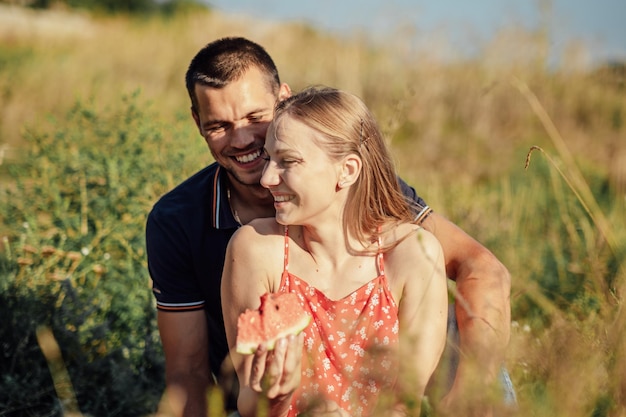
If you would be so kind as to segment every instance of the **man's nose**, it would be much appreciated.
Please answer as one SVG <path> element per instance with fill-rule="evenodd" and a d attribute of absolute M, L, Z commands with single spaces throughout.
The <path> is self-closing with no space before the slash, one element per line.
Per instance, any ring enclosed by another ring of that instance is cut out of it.
<path fill-rule="evenodd" d="M 234 125 L 231 129 L 230 146 L 238 148 L 244 148 L 248 146 L 254 142 L 254 134 L 255 130 L 251 127 L 249 123 L 245 122 L 241 122 Z"/>

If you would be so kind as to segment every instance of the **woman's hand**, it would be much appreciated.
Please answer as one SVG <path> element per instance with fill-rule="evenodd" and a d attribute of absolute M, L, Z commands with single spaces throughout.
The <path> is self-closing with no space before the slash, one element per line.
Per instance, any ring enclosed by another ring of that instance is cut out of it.
<path fill-rule="evenodd" d="M 292 335 L 278 340 L 275 345 L 274 350 L 268 351 L 266 345 L 260 344 L 253 357 L 251 370 L 250 374 L 249 385 L 253 390 L 259 393 L 265 393 L 268 399 L 281 399 L 285 396 L 289 396 L 296 390 L 300 383 L 301 377 L 301 366 L 304 338 L 304 333 L 300 333 L 298 336 Z"/>

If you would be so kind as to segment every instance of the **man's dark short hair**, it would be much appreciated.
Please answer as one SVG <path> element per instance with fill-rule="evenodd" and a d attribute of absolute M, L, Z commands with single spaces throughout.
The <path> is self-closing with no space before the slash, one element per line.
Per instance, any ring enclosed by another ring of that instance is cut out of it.
<path fill-rule="evenodd" d="M 200 84 L 219 89 L 240 78 L 248 70 L 253 67 L 259 68 L 267 77 L 268 86 L 274 94 L 278 94 L 280 86 L 280 81 L 277 68 L 272 59 L 263 47 L 243 37 L 226 37 L 211 42 L 201 49 L 192 60 L 186 73 L 185 79 L 193 110 L 197 112 L 197 100 L 195 96 L 195 85 Z"/>

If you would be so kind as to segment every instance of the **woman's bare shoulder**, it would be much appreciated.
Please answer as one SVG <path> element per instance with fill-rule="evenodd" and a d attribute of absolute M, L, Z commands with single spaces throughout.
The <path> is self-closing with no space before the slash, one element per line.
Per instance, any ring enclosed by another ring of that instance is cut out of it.
<path fill-rule="evenodd" d="M 268 218 L 256 219 L 240 227 L 231 238 L 229 245 L 232 250 L 249 255 L 261 252 L 262 253 L 279 245 L 282 247 L 283 232 L 283 226 L 277 223 L 273 216 Z"/>
<path fill-rule="evenodd" d="M 407 267 L 411 268 L 422 263 L 427 260 L 437 259 L 442 256 L 441 245 L 435 236 L 430 232 L 419 226 L 414 224 L 405 223 L 398 226 L 394 232 L 393 239 L 397 239 L 399 243 L 391 249 L 388 255 L 390 261 L 401 268 Z"/>
<path fill-rule="evenodd" d="M 390 243 L 396 241 L 400 243 L 396 246 L 402 250 L 413 250 L 419 246 L 434 247 L 435 249 L 439 246 L 439 242 L 436 237 L 432 233 L 420 226 L 412 223 L 403 223 L 396 226 L 394 230 L 390 232 L 388 238 Z"/>
<path fill-rule="evenodd" d="M 276 222 L 274 218 L 260 218 L 254 220 L 247 224 L 240 227 L 235 233 L 231 239 L 231 241 L 248 240 L 258 241 L 271 240 L 284 236 L 284 227 Z"/>
<path fill-rule="evenodd" d="M 256 220 L 240 227 L 234 234 L 229 243 L 225 263 L 225 270 L 232 274 L 231 279 L 240 280 L 248 280 L 252 278 L 264 278 L 260 281 L 267 280 L 266 288 L 271 288 L 276 284 L 273 280 L 279 276 L 283 266 L 284 252 L 284 243 L 283 226 L 277 224 L 274 218 Z"/>

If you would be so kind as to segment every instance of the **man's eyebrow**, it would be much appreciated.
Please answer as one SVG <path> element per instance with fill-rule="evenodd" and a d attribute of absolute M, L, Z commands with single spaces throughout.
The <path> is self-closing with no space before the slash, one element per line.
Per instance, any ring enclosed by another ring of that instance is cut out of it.
<path fill-rule="evenodd" d="M 214 119 L 210 120 L 206 120 L 203 124 L 204 127 L 214 125 L 220 125 L 228 122 L 225 122 L 227 121 L 217 119 Z"/>

